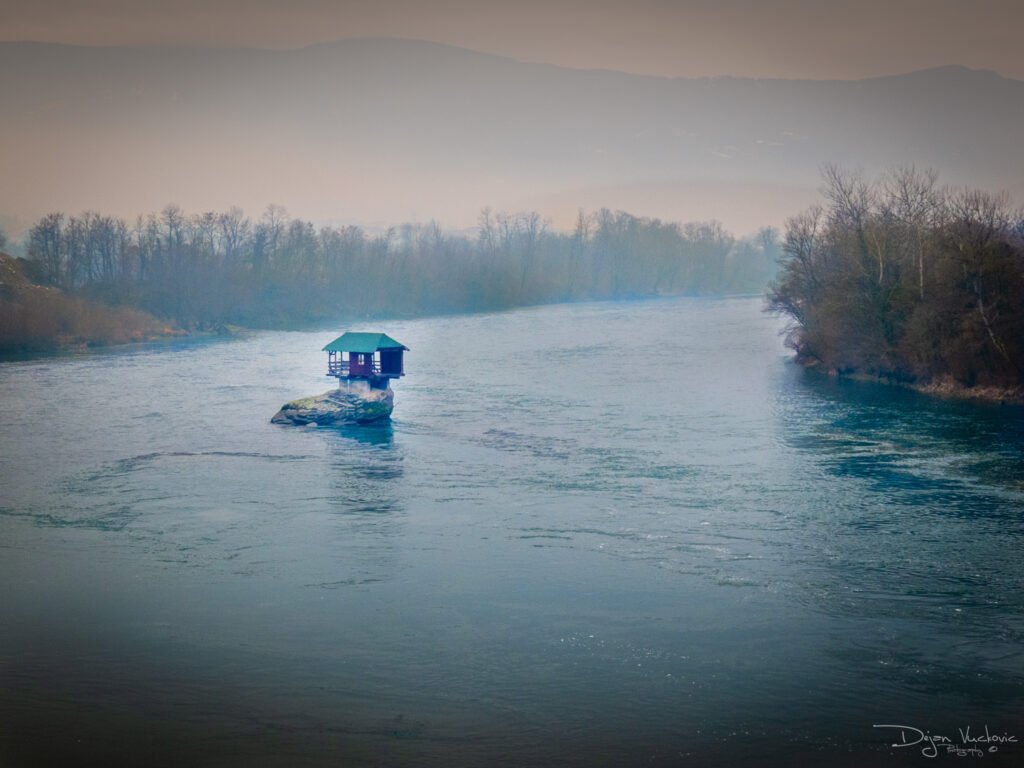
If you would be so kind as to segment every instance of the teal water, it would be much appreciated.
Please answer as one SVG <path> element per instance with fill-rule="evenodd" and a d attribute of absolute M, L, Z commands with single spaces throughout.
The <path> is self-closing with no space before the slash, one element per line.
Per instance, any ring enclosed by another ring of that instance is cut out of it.
<path fill-rule="evenodd" d="M 1024 418 L 1022 409 L 930 399 L 904 390 L 822 379 L 788 364 L 776 318 L 762 314 L 759 299 L 682 300 L 554 306 L 506 313 L 388 323 L 383 329 L 411 347 L 391 424 L 343 430 L 271 426 L 268 419 L 284 401 L 328 389 L 321 347 L 339 331 L 258 334 L 240 341 L 191 343 L 0 365 L 0 765 L 524 765 L 934 765 L 962 758 L 889 746 L 899 734 L 872 726 L 896 723 L 955 738 L 959 727 L 1024 738 Z M 1024 746 L 1000 743 L 983 764 L 1021 764 Z"/>

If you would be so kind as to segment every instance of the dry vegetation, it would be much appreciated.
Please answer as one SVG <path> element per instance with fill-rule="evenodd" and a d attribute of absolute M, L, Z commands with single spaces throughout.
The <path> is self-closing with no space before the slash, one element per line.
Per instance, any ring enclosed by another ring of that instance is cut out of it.
<path fill-rule="evenodd" d="M 148 314 L 134 309 L 109 307 L 80 297 L 68 296 L 58 289 L 34 285 L 26 279 L 16 260 L 0 251 L 0 354 L 43 351 L 71 347 L 96 346 L 146 340 L 172 331 Z"/>
<path fill-rule="evenodd" d="M 939 188 L 935 174 L 910 168 L 893 171 L 875 182 L 828 167 L 825 176 L 826 207 L 813 208 L 788 222 L 779 274 L 769 292 L 770 307 L 795 320 L 788 340 L 802 362 L 843 375 L 874 376 L 938 392 L 959 389 L 1017 394 L 1024 385 L 1024 214 L 1011 208 L 1006 197 L 969 189 Z"/>

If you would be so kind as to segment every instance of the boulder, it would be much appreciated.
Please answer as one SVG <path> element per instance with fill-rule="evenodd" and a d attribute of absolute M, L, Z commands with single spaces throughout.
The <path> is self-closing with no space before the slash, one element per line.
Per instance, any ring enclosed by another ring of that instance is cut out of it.
<path fill-rule="evenodd" d="M 331 390 L 320 395 L 295 400 L 285 404 L 271 419 L 272 423 L 304 425 L 310 424 L 327 425 L 367 423 L 388 418 L 393 410 L 394 392 L 389 388 L 383 390 L 357 389 L 339 389 Z"/>

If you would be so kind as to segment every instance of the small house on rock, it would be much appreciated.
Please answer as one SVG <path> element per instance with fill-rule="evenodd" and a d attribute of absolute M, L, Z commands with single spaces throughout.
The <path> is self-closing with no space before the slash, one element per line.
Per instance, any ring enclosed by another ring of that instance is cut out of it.
<path fill-rule="evenodd" d="M 347 332 L 322 348 L 328 353 L 328 376 L 338 378 L 340 387 L 366 387 L 370 389 L 388 390 L 390 379 L 404 376 L 403 351 L 409 351 L 406 346 L 383 333 Z"/>

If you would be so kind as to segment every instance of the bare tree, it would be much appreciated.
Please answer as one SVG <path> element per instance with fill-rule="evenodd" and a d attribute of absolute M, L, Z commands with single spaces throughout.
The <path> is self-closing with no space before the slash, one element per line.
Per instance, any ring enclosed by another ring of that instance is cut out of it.
<path fill-rule="evenodd" d="M 287 213 L 284 207 L 274 204 L 267 206 L 261 219 L 261 225 L 264 229 L 266 240 L 267 259 L 272 262 L 277 256 L 281 238 L 288 221 Z"/>
<path fill-rule="evenodd" d="M 534 265 L 536 258 L 539 241 L 547 227 L 547 222 L 541 218 L 538 212 L 520 213 L 516 218 L 517 222 L 516 228 L 522 242 L 522 248 L 520 261 L 521 265 L 520 294 L 525 296 L 527 278 Z"/>
<path fill-rule="evenodd" d="M 935 170 L 918 171 L 913 165 L 894 169 L 887 174 L 882 183 L 896 217 L 904 228 L 906 248 L 916 263 L 917 270 L 919 299 L 925 299 L 925 262 L 926 246 L 924 234 L 936 216 L 942 201 L 936 186 L 938 176 Z"/>
<path fill-rule="evenodd" d="M 949 198 L 949 206 L 954 215 L 954 220 L 948 231 L 974 299 L 979 318 L 992 345 L 1009 365 L 1019 374 L 1020 367 L 1010 354 L 1004 339 L 996 331 L 992 305 L 991 294 L 998 294 L 1002 267 L 1008 252 L 1007 235 L 1012 231 L 1015 223 L 1007 193 L 993 194 L 967 188 L 954 194 Z"/>
<path fill-rule="evenodd" d="M 225 258 L 229 263 L 233 263 L 243 243 L 248 237 L 251 231 L 251 222 L 246 219 L 242 210 L 236 206 L 232 206 L 227 213 L 221 214 L 218 219 L 218 227 Z"/>
<path fill-rule="evenodd" d="M 35 225 L 31 229 L 29 234 L 28 257 L 41 263 L 45 281 L 52 285 L 58 285 L 62 283 L 64 278 L 64 253 L 63 240 L 64 214 L 60 213 L 51 213 L 46 215 Z"/>
<path fill-rule="evenodd" d="M 497 246 L 497 236 L 496 227 L 490 207 L 482 208 L 478 217 L 478 243 L 484 254 L 491 256 L 496 252 Z"/>
<path fill-rule="evenodd" d="M 878 230 L 875 230 L 875 242 L 869 244 L 869 235 L 866 224 L 877 202 L 877 190 L 875 185 L 866 179 L 860 170 L 845 170 L 834 164 L 826 164 L 822 169 L 823 180 L 822 193 L 831 204 L 829 214 L 833 224 L 847 229 L 853 233 L 859 245 L 861 253 L 866 259 L 872 258 L 870 244 L 875 246 L 873 260 L 877 261 L 878 267 L 877 281 L 880 286 L 884 283 L 886 254 L 877 239 Z"/>
<path fill-rule="evenodd" d="M 581 207 L 578 211 L 572 239 L 568 268 L 566 297 L 571 298 L 575 295 L 576 287 L 576 281 L 580 263 L 587 246 L 590 235 L 588 217 Z"/>

